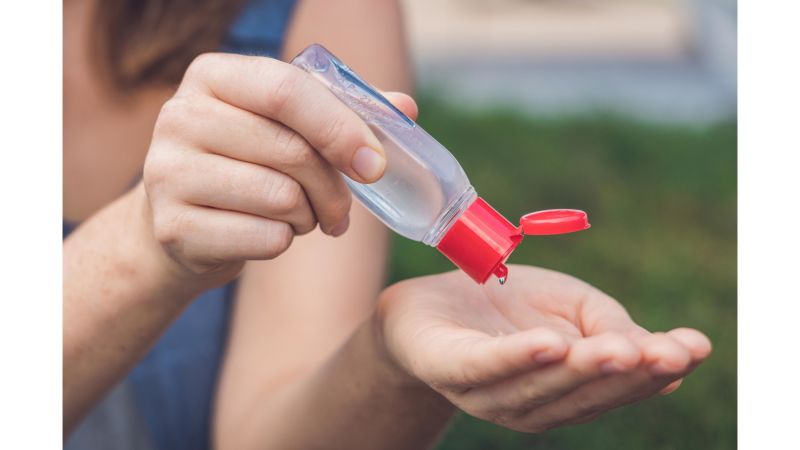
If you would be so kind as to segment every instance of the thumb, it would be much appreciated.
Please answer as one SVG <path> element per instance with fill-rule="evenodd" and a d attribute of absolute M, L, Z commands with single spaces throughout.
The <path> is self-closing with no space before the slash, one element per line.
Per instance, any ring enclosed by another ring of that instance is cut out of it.
<path fill-rule="evenodd" d="M 464 330 L 460 333 L 455 333 L 447 339 L 446 345 L 431 345 L 421 352 L 430 365 L 426 374 L 434 383 L 455 388 L 474 387 L 493 383 L 563 358 L 569 349 L 569 345 L 562 335 L 550 329 L 540 327 L 507 335 L 489 336 L 474 330 Z"/>
<path fill-rule="evenodd" d="M 410 118 L 416 122 L 418 115 L 418 106 L 412 97 L 404 93 L 400 92 L 389 91 L 382 93 L 393 105 Z"/>

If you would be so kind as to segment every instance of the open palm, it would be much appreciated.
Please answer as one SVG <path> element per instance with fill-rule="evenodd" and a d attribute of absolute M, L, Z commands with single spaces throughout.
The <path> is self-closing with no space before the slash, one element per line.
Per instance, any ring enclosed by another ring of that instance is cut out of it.
<path fill-rule="evenodd" d="M 480 287 L 458 271 L 404 281 L 386 290 L 382 296 L 379 311 L 383 335 L 390 353 L 401 367 L 439 392 L 468 414 L 520 431 L 539 432 L 562 425 L 585 422 L 611 409 L 677 388 L 684 376 L 709 355 L 711 346 L 707 338 L 695 329 L 680 328 L 664 333 L 651 333 L 634 323 L 625 310 L 618 302 L 584 282 L 560 273 L 527 266 L 512 266 L 510 280 L 503 286 L 492 283 Z"/>

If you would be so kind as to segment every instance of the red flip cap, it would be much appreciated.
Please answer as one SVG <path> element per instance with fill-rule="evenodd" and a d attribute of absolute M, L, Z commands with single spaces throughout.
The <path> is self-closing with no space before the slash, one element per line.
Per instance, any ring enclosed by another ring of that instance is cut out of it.
<path fill-rule="evenodd" d="M 504 282 L 509 271 L 504 263 L 515 248 L 522 241 L 523 235 L 549 235 L 569 233 L 583 230 L 590 227 L 586 213 L 582 211 L 566 209 L 540 211 L 528 214 L 521 218 L 521 227 L 516 227 L 481 198 L 477 198 L 452 226 L 442 239 L 437 247 L 443 254 L 478 283 L 483 284 L 493 274 Z"/>

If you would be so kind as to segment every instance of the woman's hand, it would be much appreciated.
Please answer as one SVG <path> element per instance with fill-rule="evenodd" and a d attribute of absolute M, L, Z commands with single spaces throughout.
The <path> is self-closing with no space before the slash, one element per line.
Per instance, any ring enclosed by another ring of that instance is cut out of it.
<path fill-rule="evenodd" d="M 149 203 L 153 235 L 171 259 L 194 275 L 222 274 L 219 281 L 224 282 L 237 274 L 245 260 L 271 259 L 286 251 L 294 236 L 310 232 L 318 224 L 325 233 L 337 237 L 348 228 L 351 197 L 340 172 L 359 182 L 374 182 L 382 176 L 385 165 L 384 150 L 367 125 L 320 83 L 298 68 L 273 59 L 222 54 L 209 54 L 198 57 L 189 68 L 175 96 L 165 103 L 158 118 L 144 169 L 143 180 Z M 402 110 L 413 117 L 417 107 L 411 98 L 402 94 L 390 94 L 389 98 Z"/>
<path fill-rule="evenodd" d="M 676 389 L 684 377 L 710 354 L 710 341 L 696 329 L 680 328 L 664 333 L 651 333 L 634 323 L 618 302 L 584 282 L 560 273 L 527 266 L 514 266 L 504 287 L 495 283 L 479 286 L 460 272 L 418 278 L 396 284 L 382 294 L 378 314 L 380 331 L 391 359 L 406 372 L 429 385 L 467 413 L 518 431 L 541 432 L 555 427 L 588 421 L 611 409 Z"/>

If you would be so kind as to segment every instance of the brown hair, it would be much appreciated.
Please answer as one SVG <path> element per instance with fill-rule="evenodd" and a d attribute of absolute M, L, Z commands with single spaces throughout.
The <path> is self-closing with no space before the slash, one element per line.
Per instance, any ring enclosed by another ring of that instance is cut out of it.
<path fill-rule="evenodd" d="M 107 74 L 110 82 L 117 88 L 126 91 L 153 84 L 178 84 L 191 61 L 201 53 L 217 50 L 227 30 L 241 8 L 243 2 L 239 0 L 98 0 L 96 4 L 94 37 L 95 53 L 102 73 Z"/>

